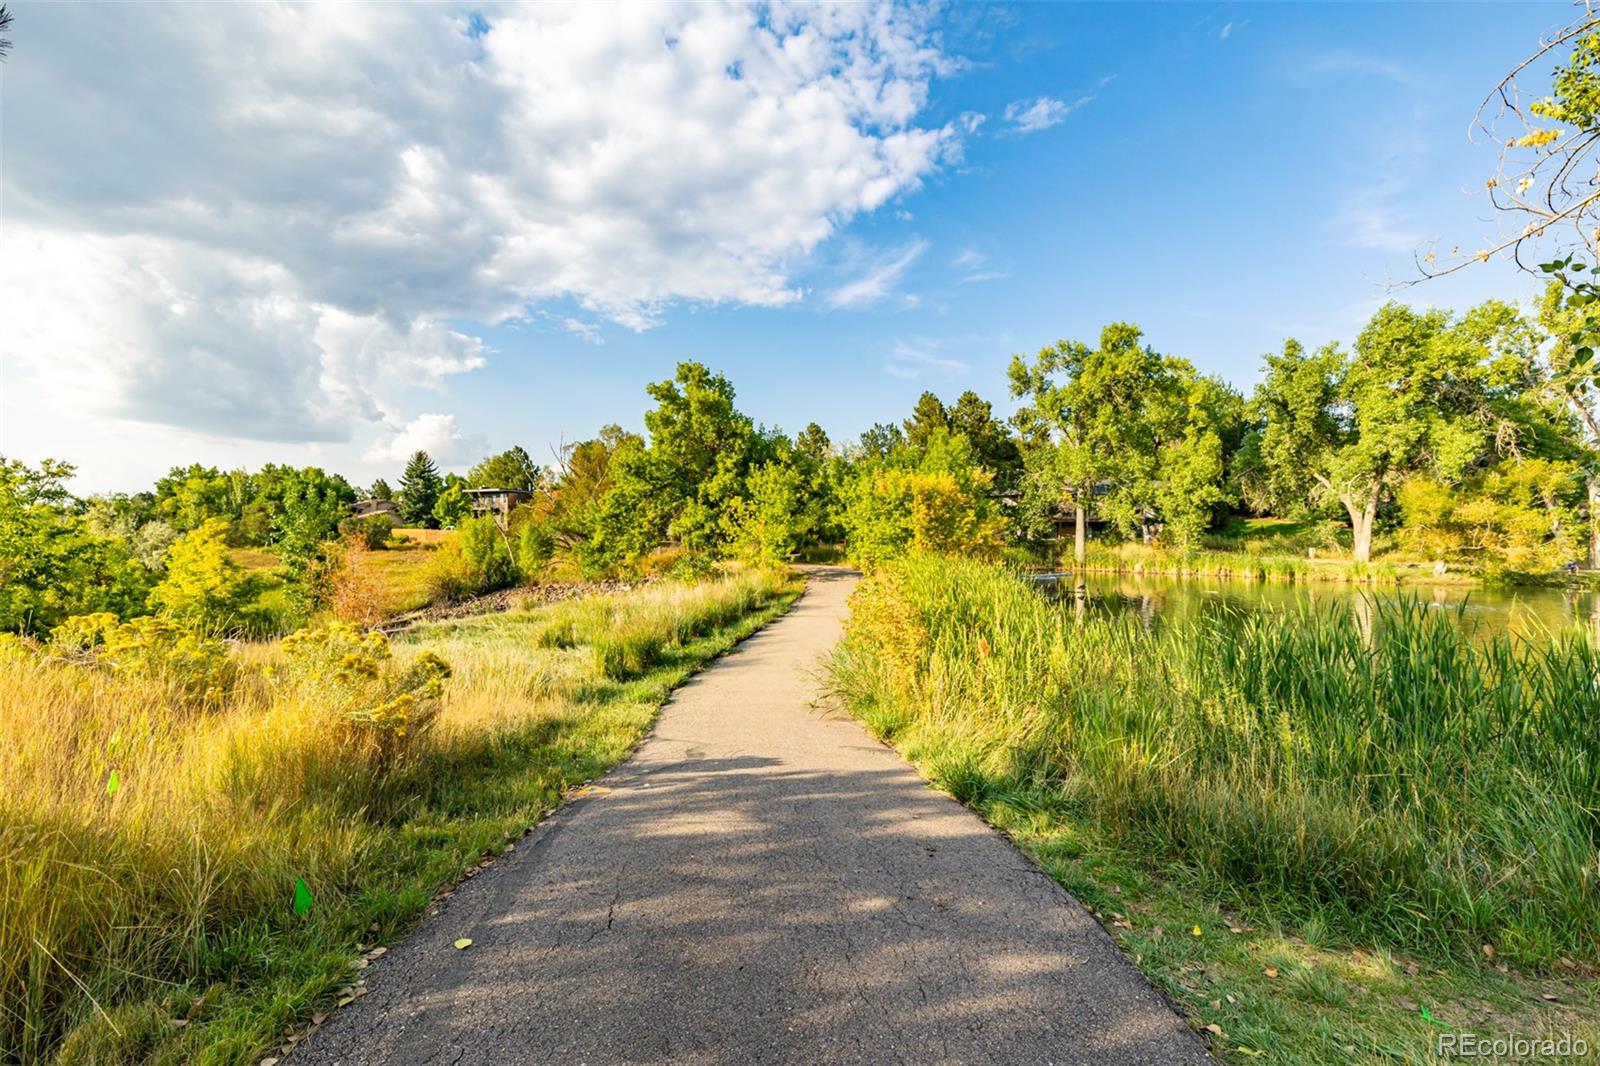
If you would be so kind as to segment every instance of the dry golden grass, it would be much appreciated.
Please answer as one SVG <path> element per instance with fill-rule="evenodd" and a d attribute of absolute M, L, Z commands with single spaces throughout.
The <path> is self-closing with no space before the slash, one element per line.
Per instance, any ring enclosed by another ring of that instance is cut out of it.
<path fill-rule="evenodd" d="M 455 879 L 553 806 L 563 790 L 626 756 L 673 685 L 786 603 L 794 586 L 751 573 L 690 592 L 665 584 L 607 604 L 607 617 L 635 632 L 649 624 L 665 634 L 655 662 L 625 682 L 605 678 L 584 632 L 568 648 L 543 647 L 538 637 L 552 622 L 552 607 L 463 620 L 414 631 L 395 643 L 391 672 L 426 652 L 443 657 L 454 670 L 429 729 L 411 732 L 400 750 L 377 745 L 342 712 L 338 691 L 286 676 L 282 643 L 237 648 L 238 680 L 224 697 L 196 703 L 171 685 L 0 644 L 0 1045 L 8 1062 L 246 1062 L 259 1057 L 282 1030 L 346 980 L 357 941 L 394 933 L 416 918 L 440 884 Z M 292 907 L 296 878 L 304 878 L 316 902 L 305 916 Z"/>

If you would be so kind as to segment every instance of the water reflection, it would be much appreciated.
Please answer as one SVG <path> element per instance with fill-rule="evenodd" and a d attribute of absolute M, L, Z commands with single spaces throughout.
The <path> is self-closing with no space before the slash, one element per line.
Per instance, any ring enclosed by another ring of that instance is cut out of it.
<path fill-rule="evenodd" d="M 1291 610 L 1308 599 L 1315 604 L 1342 604 L 1352 611 L 1362 632 L 1370 639 L 1375 603 L 1383 601 L 1416 601 L 1431 610 L 1439 610 L 1481 638 L 1504 632 L 1521 639 L 1538 639 L 1582 629 L 1600 641 L 1600 595 L 1589 589 L 1543 588 L 1476 588 L 1457 586 L 1373 586 L 1334 584 L 1297 584 L 1205 578 L 1185 578 L 1113 574 L 1040 574 L 1031 577 L 1050 596 L 1072 604 L 1077 615 L 1132 616 L 1151 629 L 1165 622 L 1189 621 L 1222 611 Z"/>

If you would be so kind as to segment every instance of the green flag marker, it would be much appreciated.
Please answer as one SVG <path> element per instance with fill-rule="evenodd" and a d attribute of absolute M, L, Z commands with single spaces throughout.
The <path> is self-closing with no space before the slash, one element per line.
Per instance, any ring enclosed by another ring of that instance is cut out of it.
<path fill-rule="evenodd" d="M 117 792 L 120 786 L 120 780 L 118 771 L 111 770 L 108 777 L 106 785 L 106 793 L 108 796 L 113 795 Z"/>
<path fill-rule="evenodd" d="M 1422 1019 L 1427 1022 L 1444 1027 L 1450 1027 L 1450 1023 L 1441 1020 L 1434 1017 L 1425 1004 L 1419 1007 L 1419 1013 Z"/>
<path fill-rule="evenodd" d="M 298 915 L 303 916 L 308 913 L 312 903 L 312 895 L 303 877 L 297 876 L 294 889 L 293 910 Z"/>

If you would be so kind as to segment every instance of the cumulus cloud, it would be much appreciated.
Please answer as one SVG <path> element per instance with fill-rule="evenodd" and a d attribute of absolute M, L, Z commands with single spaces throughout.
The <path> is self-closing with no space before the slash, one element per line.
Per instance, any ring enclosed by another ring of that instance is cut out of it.
<path fill-rule="evenodd" d="M 6 222 L 0 266 L 8 310 L 0 357 L 27 364 L 40 385 L 133 418 L 269 440 L 341 440 L 360 424 L 393 426 L 403 388 L 437 385 L 484 362 L 483 345 L 450 323 L 503 321 L 545 301 L 567 300 L 591 315 L 643 330 L 677 302 L 779 305 L 802 299 L 790 271 L 843 225 L 900 197 L 958 152 L 971 118 L 933 129 L 917 125 L 932 79 L 953 69 L 923 7 L 884 5 L 536 5 L 481 8 L 374 5 L 213 5 L 201 19 L 182 6 L 40 5 L 30 9 L 29 47 L 7 63 L 8 93 L 36 103 L 7 114 Z M 865 276 L 838 289 L 842 307 L 871 301 L 875 282 Z M 920 250 L 881 278 L 886 290 Z"/>
<path fill-rule="evenodd" d="M 440 464 L 447 466 L 464 464 L 483 454 L 487 448 L 485 438 L 477 434 L 467 434 L 458 427 L 454 415 L 442 413 L 424 413 L 395 428 L 385 437 L 369 447 L 363 458 L 368 462 L 404 462 L 416 451 L 425 451 Z"/>

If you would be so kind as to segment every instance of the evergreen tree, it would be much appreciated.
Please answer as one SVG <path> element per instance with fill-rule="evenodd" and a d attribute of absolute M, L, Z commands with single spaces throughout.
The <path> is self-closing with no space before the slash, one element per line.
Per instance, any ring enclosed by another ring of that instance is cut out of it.
<path fill-rule="evenodd" d="M 370 489 L 370 498 L 379 500 L 390 501 L 394 499 L 394 493 L 387 481 L 382 478 L 378 478 L 372 485 Z"/>
<path fill-rule="evenodd" d="M 405 524 L 415 527 L 433 528 L 437 524 L 433 511 L 443 486 L 442 480 L 434 463 L 425 451 L 418 450 L 409 459 L 401 479 L 398 505 L 401 519 Z"/>
<path fill-rule="evenodd" d="M 925 390 L 921 395 L 914 409 L 912 417 L 904 422 L 905 437 L 910 446 L 920 452 L 926 449 L 929 438 L 936 429 L 951 429 L 950 413 L 934 393 Z"/>

